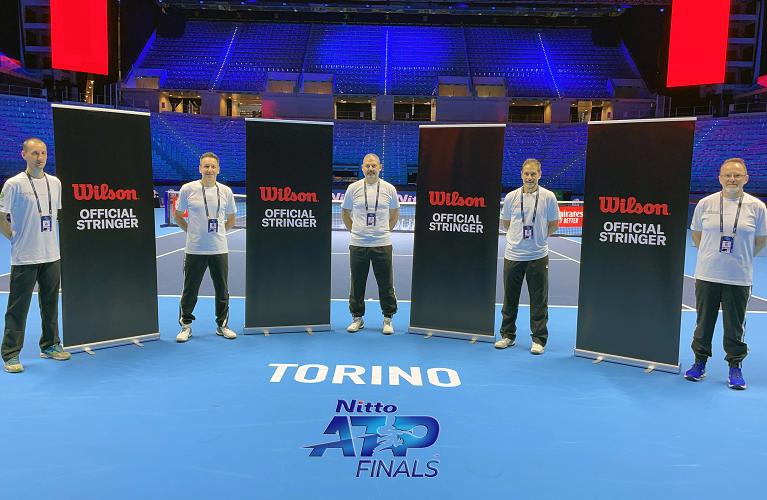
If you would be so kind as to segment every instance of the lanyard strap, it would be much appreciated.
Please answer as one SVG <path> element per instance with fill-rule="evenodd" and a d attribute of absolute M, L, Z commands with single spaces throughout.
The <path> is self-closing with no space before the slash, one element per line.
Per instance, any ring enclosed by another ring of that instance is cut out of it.
<path fill-rule="evenodd" d="M 377 212 L 379 201 L 380 183 L 380 179 L 377 184 L 376 195 L 376 200 L 375 205 L 374 212 Z M 367 194 L 367 183 L 363 181 L 364 189 L 365 202 L 365 206 L 366 212 L 369 212 L 369 208 Z"/>
<path fill-rule="evenodd" d="M 743 199 L 743 194 L 741 194 L 736 212 L 732 233 L 734 237 L 737 230 L 738 221 Z M 723 207 L 723 195 L 720 191 L 720 234 L 724 232 Z"/>
<path fill-rule="evenodd" d="M 535 205 L 532 217 L 532 225 L 534 225 L 536 217 L 538 202 L 539 198 L 540 188 L 536 189 Z M 524 226 L 525 217 L 524 212 L 524 186 L 521 193 L 521 217 Z"/>
<path fill-rule="evenodd" d="M 201 180 L 203 198 L 205 207 L 206 217 L 208 219 L 210 219 L 209 211 L 206 197 L 205 192 L 205 187 Z M 217 206 L 216 217 L 217 219 L 220 212 L 220 198 L 219 187 L 217 183 L 216 184 Z"/>
<path fill-rule="evenodd" d="M 30 176 L 28 172 L 25 172 L 28 179 L 32 188 L 36 201 L 39 214 L 42 218 L 43 214 L 39 198 L 31 176 Z M 52 215 L 52 203 L 50 187 L 48 179 L 46 173 L 44 176 L 46 183 L 48 194 L 49 216 Z"/>

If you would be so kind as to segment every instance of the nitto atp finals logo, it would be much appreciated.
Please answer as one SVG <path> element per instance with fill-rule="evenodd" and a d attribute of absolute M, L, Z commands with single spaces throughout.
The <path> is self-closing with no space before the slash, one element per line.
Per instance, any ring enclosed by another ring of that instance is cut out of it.
<path fill-rule="evenodd" d="M 354 400 L 338 400 L 335 413 L 324 432 L 325 435 L 335 435 L 338 439 L 305 447 L 311 450 L 309 457 L 323 457 L 325 453 L 340 453 L 345 457 L 354 458 L 356 462 L 355 477 L 383 477 L 432 478 L 438 475 L 439 461 L 433 453 L 430 459 L 425 459 L 423 450 L 432 446 L 437 440 L 440 430 L 439 422 L 433 416 L 417 415 L 395 415 L 398 409 L 396 405 L 379 402 L 369 402 Z M 418 455 L 418 458 L 408 458 L 408 451 L 414 451 L 409 456 Z"/>

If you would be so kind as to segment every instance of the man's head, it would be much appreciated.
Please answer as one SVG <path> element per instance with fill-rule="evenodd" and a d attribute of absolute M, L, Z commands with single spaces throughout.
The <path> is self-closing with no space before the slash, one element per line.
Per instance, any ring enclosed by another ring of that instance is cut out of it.
<path fill-rule="evenodd" d="M 23 143 L 21 155 L 26 162 L 28 168 L 43 169 L 47 162 L 47 146 L 41 139 L 32 137 L 25 140 Z"/>
<path fill-rule="evenodd" d="M 370 183 L 373 183 L 377 181 L 382 168 L 381 163 L 379 158 L 376 154 L 370 153 L 363 158 L 363 160 L 361 168 L 366 181 Z"/>
<path fill-rule="evenodd" d="M 216 178 L 220 171 L 219 158 L 214 152 L 205 152 L 200 156 L 199 171 L 202 175 L 203 181 L 211 182 L 215 182 Z"/>
<path fill-rule="evenodd" d="M 532 192 L 536 190 L 541 176 L 541 163 L 537 159 L 531 158 L 524 161 L 521 170 L 521 178 L 526 192 Z"/>
<path fill-rule="evenodd" d="M 748 182 L 749 178 L 744 160 L 740 158 L 731 158 L 724 161 L 720 167 L 719 180 L 725 194 L 731 197 L 738 196 L 742 193 L 743 186 Z"/>

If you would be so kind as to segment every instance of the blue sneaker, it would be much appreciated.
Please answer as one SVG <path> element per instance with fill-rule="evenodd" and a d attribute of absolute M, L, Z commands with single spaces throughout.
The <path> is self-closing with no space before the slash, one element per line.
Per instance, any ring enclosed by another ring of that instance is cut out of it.
<path fill-rule="evenodd" d="M 729 372 L 728 383 L 729 387 L 735 390 L 744 390 L 748 387 L 743 377 L 741 368 L 737 367 L 730 367 Z"/>
<path fill-rule="evenodd" d="M 65 361 L 71 359 L 71 354 L 63 350 L 59 344 L 55 344 L 47 348 L 40 352 L 40 357 L 46 359 L 52 359 L 60 361 Z"/>
<path fill-rule="evenodd" d="M 696 382 L 702 380 L 705 376 L 705 362 L 695 362 L 690 369 L 686 371 L 684 375 L 685 379 Z"/>

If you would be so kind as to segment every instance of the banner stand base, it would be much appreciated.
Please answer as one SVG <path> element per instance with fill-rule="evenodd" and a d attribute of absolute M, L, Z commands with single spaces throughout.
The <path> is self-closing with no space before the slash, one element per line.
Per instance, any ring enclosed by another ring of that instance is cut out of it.
<path fill-rule="evenodd" d="M 475 342 L 495 342 L 495 335 L 478 334 L 441 330 L 419 327 L 410 326 L 407 333 L 424 335 L 428 337 L 434 336 L 464 340 Z"/>
<path fill-rule="evenodd" d="M 99 342 L 83 344 L 72 346 L 64 346 L 63 349 L 68 352 L 73 353 L 85 351 L 91 354 L 94 349 L 99 349 L 127 345 L 138 345 L 143 342 L 148 341 L 159 340 L 160 336 L 160 332 L 136 336 Z"/>
<path fill-rule="evenodd" d="M 281 326 L 275 326 L 271 327 L 267 326 L 251 327 L 244 327 L 244 334 L 249 335 L 262 334 L 267 335 L 275 333 L 289 333 L 304 332 L 312 335 L 314 332 L 327 331 L 332 331 L 331 324 L 321 324 L 319 325 L 303 325 Z"/>
<path fill-rule="evenodd" d="M 576 348 L 574 351 L 575 356 L 602 361 L 607 361 L 620 364 L 637 367 L 645 369 L 646 373 L 650 373 L 654 370 L 677 374 L 680 373 L 680 365 L 674 365 L 614 355 L 585 350 Z"/>

